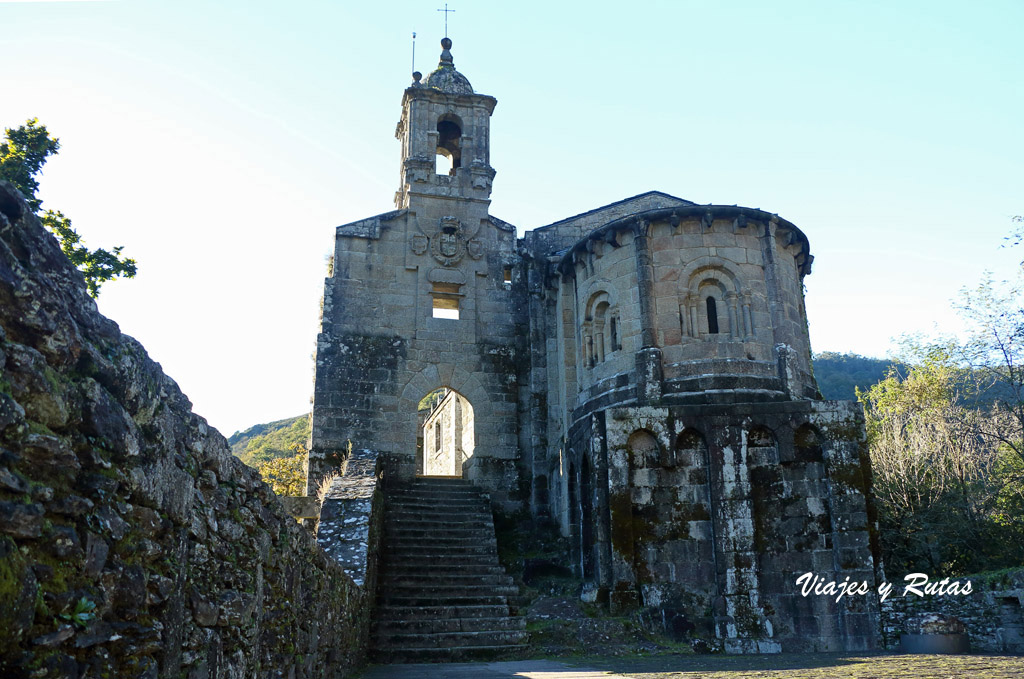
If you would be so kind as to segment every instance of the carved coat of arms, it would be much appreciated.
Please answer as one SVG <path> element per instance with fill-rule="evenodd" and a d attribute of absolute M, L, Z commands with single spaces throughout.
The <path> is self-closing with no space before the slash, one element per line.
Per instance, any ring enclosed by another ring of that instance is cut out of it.
<path fill-rule="evenodd" d="M 467 254 L 473 259 L 479 259 L 483 256 L 484 246 L 481 240 L 474 237 L 480 226 L 471 231 L 455 216 L 445 216 L 440 219 L 436 228 L 433 233 L 425 233 L 414 235 L 411 241 L 411 246 L 414 253 L 418 255 L 422 254 L 429 248 L 431 254 L 443 267 L 455 267 Z"/>
<path fill-rule="evenodd" d="M 461 260 L 466 252 L 463 224 L 457 218 L 450 216 L 440 218 L 437 232 L 430 238 L 431 244 L 431 252 L 435 259 L 444 266 L 453 266 Z"/>

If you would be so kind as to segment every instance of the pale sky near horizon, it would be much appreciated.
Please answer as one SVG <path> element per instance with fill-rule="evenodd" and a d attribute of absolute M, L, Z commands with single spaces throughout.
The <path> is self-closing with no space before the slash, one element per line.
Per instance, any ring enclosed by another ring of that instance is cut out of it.
<path fill-rule="evenodd" d="M 956 327 L 949 301 L 988 270 L 1008 277 L 1024 252 L 1000 247 L 1024 207 L 1024 67 L 1020 38 L 1024 2 L 779 2 L 489 3 L 449 1 L 454 61 L 476 90 L 499 99 L 492 121 L 492 164 L 497 170 L 490 212 L 524 231 L 648 190 L 658 190 L 700 203 L 737 204 L 774 211 L 804 230 L 816 260 L 806 282 L 812 348 L 884 356 L 900 334 Z M 208 2 L 184 1 L 0 2 L 0 43 L 6 63 L 0 86 L 0 127 L 15 127 L 37 116 L 62 143 L 40 180 L 44 206 L 65 211 L 91 247 L 120 245 L 140 263 L 137 279 L 106 284 L 99 308 L 142 342 L 210 422 L 225 433 L 308 411 L 320 297 L 335 226 L 393 209 L 400 150 L 394 135 L 403 90 L 411 82 L 411 32 L 416 31 L 416 68 L 427 75 L 437 64 L 444 2 Z"/>

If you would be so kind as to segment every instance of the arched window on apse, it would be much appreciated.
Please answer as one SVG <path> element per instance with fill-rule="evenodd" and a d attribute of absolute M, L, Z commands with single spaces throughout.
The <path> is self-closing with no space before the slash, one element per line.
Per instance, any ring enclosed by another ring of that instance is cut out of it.
<path fill-rule="evenodd" d="M 679 309 L 683 337 L 712 339 L 716 341 L 751 339 L 752 333 L 751 299 L 750 294 L 739 289 L 736 277 L 723 266 L 713 265 L 698 269 L 691 276 Z"/>
<path fill-rule="evenodd" d="M 587 304 L 583 326 L 583 353 L 585 366 L 592 367 L 606 360 L 607 355 L 621 348 L 619 341 L 619 320 L 616 312 L 612 307 L 607 292 L 601 291 L 593 294 Z"/>

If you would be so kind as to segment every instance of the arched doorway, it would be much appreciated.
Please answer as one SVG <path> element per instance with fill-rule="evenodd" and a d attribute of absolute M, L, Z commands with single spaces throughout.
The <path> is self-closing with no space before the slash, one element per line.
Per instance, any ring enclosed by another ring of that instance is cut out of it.
<path fill-rule="evenodd" d="M 452 389 L 442 387 L 429 393 L 419 401 L 417 409 L 418 426 L 417 445 L 417 475 L 459 477 L 463 476 L 463 465 L 473 454 L 475 446 L 475 428 L 473 408 L 468 399 Z"/>

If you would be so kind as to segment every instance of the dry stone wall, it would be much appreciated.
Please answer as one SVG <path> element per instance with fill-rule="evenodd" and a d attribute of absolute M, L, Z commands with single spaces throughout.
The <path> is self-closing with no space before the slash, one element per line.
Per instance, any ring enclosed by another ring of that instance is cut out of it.
<path fill-rule="evenodd" d="M 367 596 L 289 515 L 257 474 L 231 455 L 223 437 L 192 412 L 190 402 L 137 342 L 97 312 L 81 278 L 9 183 L 0 186 L 0 677 L 190 677 L 342 677 L 362 660 L 366 642 Z"/>

